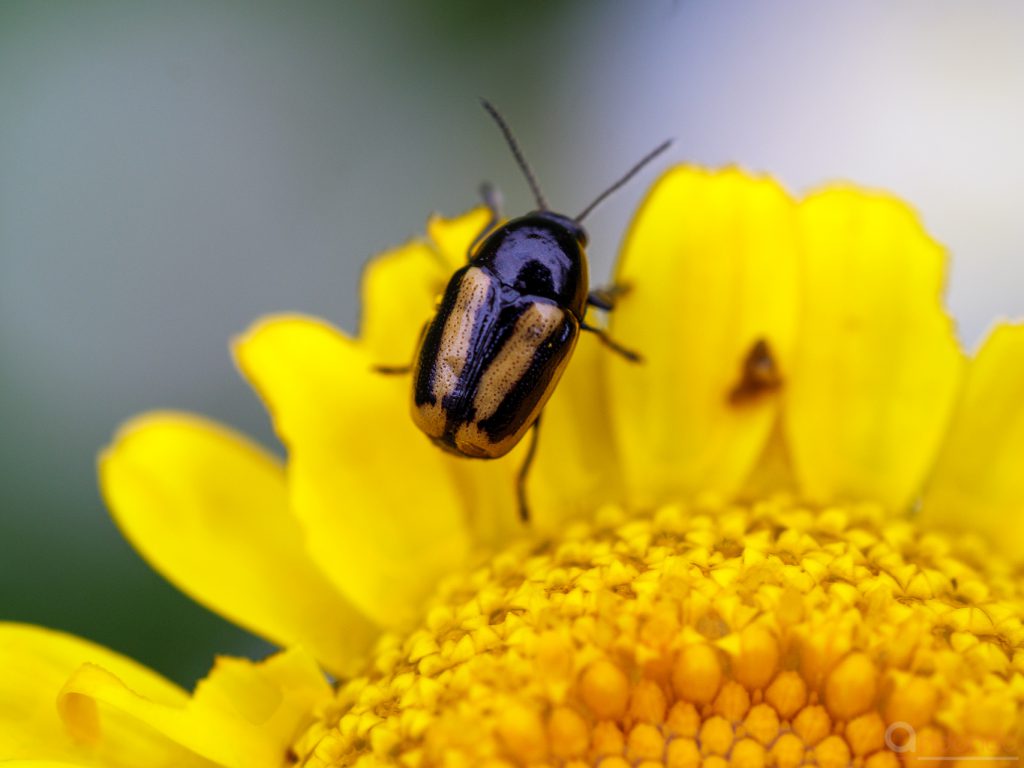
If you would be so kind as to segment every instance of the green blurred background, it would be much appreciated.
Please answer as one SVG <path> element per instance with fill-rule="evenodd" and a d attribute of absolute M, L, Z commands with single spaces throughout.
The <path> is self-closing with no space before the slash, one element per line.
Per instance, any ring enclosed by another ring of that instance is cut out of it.
<path fill-rule="evenodd" d="M 1024 314 L 1024 228 L 1019 187 L 1024 176 L 1024 4 L 1017 2 L 554 2 L 385 2 L 87 2 L 0 3 L 0 618 L 34 622 L 80 634 L 132 655 L 189 686 L 205 672 L 213 652 L 262 655 L 268 647 L 181 596 L 140 561 L 111 524 L 97 495 L 93 459 L 121 420 L 149 408 L 183 408 L 214 416 L 275 446 L 264 412 L 229 362 L 227 340 L 263 313 L 284 309 L 315 313 L 354 331 L 360 266 L 370 255 L 416 234 L 431 210 L 454 214 L 474 204 L 481 179 L 499 182 L 513 213 L 529 206 L 527 190 L 496 130 L 478 106 L 479 95 L 494 100 L 512 121 L 553 205 L 575 211 L 662 138 L 678 138 L 667 162 L 733 163 L 771 172 L 796 192 L 839 177 L 893 190 L 918 205 L 930 229 L 955 255 L 949 303 L 970 346 L 998 314 Z M 631 211 L 656 173 L 651 169 L 589 219 L 596 279 L 605 276 Z"/>

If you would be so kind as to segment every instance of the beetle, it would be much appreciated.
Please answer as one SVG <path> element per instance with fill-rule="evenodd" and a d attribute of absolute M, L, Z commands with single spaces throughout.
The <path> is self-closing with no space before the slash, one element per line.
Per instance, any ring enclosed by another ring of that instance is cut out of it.
<path fill-rule="evenodd" d="M 441 449 L 463 457 L 492 460 L 504 456 L 532 429 L 530 448 L 517 476 L 517 496 L 521 521 L 530 520 L 525 485 L 536 450 L 542 410 L 559 382 L 581 332 L 592 332 L 611 350 L 636 363 L 640 355 L 619 345 L 601 328 L 586 323 L 585 315 L 588 305 L 609 312 L 625 289 L 615 286 L 588 292 L 587 233 L 580 222 L 599 204 L 670 146 L 671 140 L 660 144 L 574 218 L 551 211 L 505 119 L 487 100 L 481 103 L 500 128 L 534 195 L 538 209 L 498 226 L 501 216 L 496 191 L 486 183 L 481 190 L 491 218 L 470 246 L 468 263 L 452 275 L 432 317 L 424 326 L 412 366 L 377 369 L 385 373 L 413 372 L 412 418 L 416 425 Z"/>

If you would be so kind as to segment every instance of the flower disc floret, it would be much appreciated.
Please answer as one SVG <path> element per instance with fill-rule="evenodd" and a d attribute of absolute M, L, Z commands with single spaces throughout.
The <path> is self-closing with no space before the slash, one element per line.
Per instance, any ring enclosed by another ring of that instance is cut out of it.
<path fill-rule="evenodd" d="M 605 508 L 596 522 L 572 525 L 559 538 L 519 543 L 476 571 L 446 581 L 430 606 L 425 623 L 407 635 L 389 634 L 381 641 L 365 674 L 341 686 L 333 703 L 295 747 L 302 765 L 317 768 L 357 765 L 450 766 L 735 766 L 860 765 L 883 768 L 949 755 L 1017 754 L 1020 736 L 1024 595 L 996 561 L 957 557 L 949 540 L 920 533 L 911 522 L 884 516 L 876 506 L 833 508 L 820 515 L 778 499 L 750 506 L 664 506 L 653 515 L 630 518 L 618 508 Z"/>

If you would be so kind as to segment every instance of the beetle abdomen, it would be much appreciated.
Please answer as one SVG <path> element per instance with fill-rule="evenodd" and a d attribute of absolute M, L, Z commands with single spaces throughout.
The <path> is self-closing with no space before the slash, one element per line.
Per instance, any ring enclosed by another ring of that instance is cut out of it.
<path fill-rule="evenodd" d="M 413 417 L 418 426 L 440 446 L 452 452 L 478 458 L 497 458 L 508 452 L 530 428 L 557 383 L 573 349 L 579 328 L 574 316 L 548 300 L 521 295 L 504 286 L 487 269 L 471 266 L 457 272 L 424 336 L 414 375 Z"/>

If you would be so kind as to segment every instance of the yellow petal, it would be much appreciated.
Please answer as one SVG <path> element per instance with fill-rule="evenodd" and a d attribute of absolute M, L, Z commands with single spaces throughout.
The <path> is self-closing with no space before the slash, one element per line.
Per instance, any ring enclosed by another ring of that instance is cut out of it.
<path fill-rule="evenodd" d="M 739 495 L 742 500 L 755 503 L 759 500 L 782 494 L 790 498 L 796 497 L 796 490 L 789 450 L 783 435 L 781 418 L 775 424 L 767 443 L 751 474 L 747 479 Z"/>
<path fill-rule="evenodd" d="M 112 724 L 105 739 L 100 744 L 76 738 L 59 717 L 57 702 L 59 693 L 68 678 L 84 664 L 91 664 L 122 680 L 141 696 L 167 707 L 183 707 L 189 699 L 187 693 L 149 669 L 110 650 L 67 634 L 28 625 L 0 622 L 0 760 L 15 759 L 62 762 L 85 766 L 205 766 L 210 764 L 149 730 L 123 720 Z"/>
<path fill-rule="evenodd" d="M 454 272 L 466 263 L 469 249 L 489 219 L 489 212 L 479 208 L 450 220 L 434 214 L 427 222 L 428 238 L 416 240 L 376 256 L 367 263 L 362 279 L 362 317 L 360 325 L 359 340 L 368 352 L 378 357 L 377 364 L 395 367 L 411 364 L 423 325 L 432 315 L 436 303 Z"/>
<path fill-rule="evenodd" d="M 280 755 L 295 740 L 300 729 L 310 721 L 315 708 L 332 698 L 332 688 L 319 670 L 313 657 L 301 649 L 289 649 L 258 663 L 243 658 L 219 657 L 210 675 L 198 684 L 192 702 L 193 708 L 219 710 L 238 715 L 248 722 L 259 726 L 261 738 L 273 740 Z"/>
<path fill-rule="evenodd" d="M 809 197 L 799 206 L 804 280 L 802 330 L 785 396 L 784 425 L 796 477 L 805 497 L 820 503 L 869 498 L 894 508 L 904 508 L 919 490 L 945 432 L 960 379 L 962 360 L 950 321 L 941 304 L 945 265 L 944 251 L 928 237 L 914 213 L 903 203 L 890 197 L 837 186 Z"/>
<path fill-rule="evenodd" d="M 190 596 L 240 625 L 283 645 L 302 644 L 335 672 L 349 671 L 376 634 L 376 628 L 346 600 L 317 568 L 306 550 L 300 526 L 289 512 L 283 469 L 274 457 L 232 431 L 192 415 L 157 412 L 137 418 L 125 426 L 99 460 L 102 490 L 114 517 L 128 539 L 153 567 Z"/>
<path fill-rule="evenodd" d="M 449 274 L 461 267 L 468 261 L 469 251 L 490 220 L 490 213 L 484 208 L 476 208 L 458 217 L 449 219 L 436 215 L 431 216 L 427 223 L 427 233 L 431 243 L 447 267 Z"/>
<path fill-rule="evenodd" d="M 994 330 L 967 369 L 963 391 L 922 507 L 922 522 L 955 530 L 977 532 L 987 536 L 1007 556 L 1017 561 L 1024 560 L 1024 325 L 1001 325 Z"/>
<path fill-rule="evenodd" d="M 200 683 L 192 700 L 174 707 L 142 696 L 106 669 L 88 663 L 79 668 L 62 687 L 56 705 L 68 730 L 79 742 L 105 748 L 115 743 L 124 752 L 126 737 L 138 733 L 160 734 L 167 742 L 180 745 L 209 761 L 200 764 L 242 768 L 279 768 L 290 744 L 310 722 L 315 707 L 331 699 L 331 690 L 311 657 L 299 651 L 287 651 L 259 664 L 239 659 L 220 659 L 208 678 Z M 135 765 L 164 764 L 146 760 Z"/>
<path fill-rule="evenodd" d="M 629 490 L 634 503 L 652 503 L 701 490 L 731 497 L 740 488 L 763 449 L 778 413 L 778 390 L 752 388 L 732 403 L 729 395 L 740 385 L 742 368 L 759 340 L 767 340 L 770 358 L 786 382 L 795 329 L 797 290 L 797 258 L 794 204 L 772 179 L 750 176 L 734 168 L 712 173 L 682 166 L 663 175 L 641 207 L 625 241 L 616 280 L 632 289 L 612 314 L 612 335 L 645 358 L 635 366 L 607 352 L 605 359 L 611 382 L 612 412 Z"/>
<path fill-rule="evenodd" d="M 494 547 L 501 547 L 507 543 L 510 537 L 520 534 L 523 530 L 518 515 L 516 476 L 528 449 L 528 437 L 506 456 L 496 460 L 484 460 L 464 458 L 440 452 L 440 459 L 457 492 L 460 506 L 464 511 L 466 527 L 473 542 Z"/>
<path fill-rule="evenodd" d="M 368 351 L 376 356 L 378 364 L 390 366 L 411 365 L 422 328 L 431 315 L 437 298 L 443 291 L 451 272 L 442 258 L 427 242 L 413 242 L 375 257 L 367 265 L 363 274 L 362 300 L 363 306 L 360 339 Z"/>
<path fill-rule="evenodd" d="M 312 318 L 280 316 L 261 321 L 234 345 L 239 366 L 262 397 L 289 452 L 288 471 L 292 506 L 305 528 L 311 553 L 336 586 L 364 612 L 382 624 L 400 623 L 417 614 L 420 600 L 430 591 L 435 579 L 463 561 L 470 545 L 459 495 L 440 452 L 415 428 L 409 415 L 410 387 L 409 377 L 385 376 L 371 370 L 376 361 L 363 348 L 328 325 Z"/>

